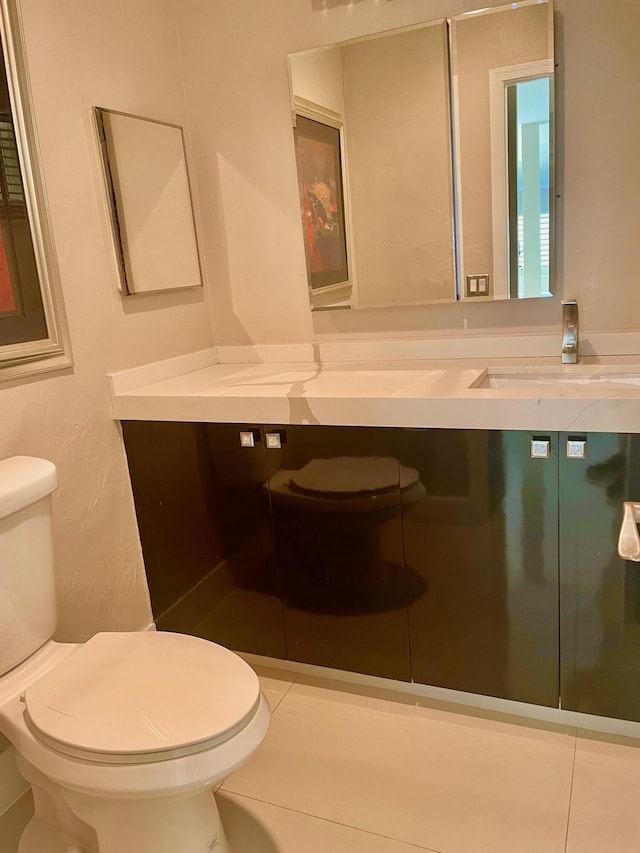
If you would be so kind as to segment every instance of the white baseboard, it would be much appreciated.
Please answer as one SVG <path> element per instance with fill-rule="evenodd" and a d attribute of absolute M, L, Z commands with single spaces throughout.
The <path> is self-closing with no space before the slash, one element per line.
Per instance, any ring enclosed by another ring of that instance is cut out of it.
<path fill-rule="evenodd" d="M 632 721 L 596 716 L 558 708 L 554 708 L 431 686 L 356 673 L 319 666 L 240 652 L 239 656 L 251 665 L 260 666 L 295 674 L 336 681 L 356 687 L 370 687 L 458 706 L 462 714 L 465 708 L 497 714 L 515 716 L 533 721 L 566 726 L 603 734 L 640 739 L 640 723 Z"/>

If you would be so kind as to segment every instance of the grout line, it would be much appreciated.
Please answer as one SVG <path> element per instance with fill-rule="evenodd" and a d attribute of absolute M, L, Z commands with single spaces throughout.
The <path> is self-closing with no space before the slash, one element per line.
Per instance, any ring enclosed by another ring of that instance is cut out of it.
<path fill-rule="evenodd" d="M 273 707 L 271 707 L 271 713 L 273 716 L 289 692 L 294 683 L 297 681 L 299 676 L 297 676 L 293 681 L 289 682 L 287 687 L 282 693 L 282 694 Z M 261 689 L 268 691 L 271 688 L 262 688 L 261 684 Z M 261 677 L 258 675 L 259 679 Z"/>
<path fill-rule="evenodd" d="M 274 715 L 281 704 L 286 695 L 287 695 L 288 690 L 283 693 L 282 693 L 273 707 L 271 707 L 271 714 Z"/>
<path fill-rule="evenodd" d="M 412 848 L 429 853 L 444 853 L 444 851 L 433 848 L 420 846 L 397 837 L 385 835 L 368 830 L 349 824 L 344 823 L 307 812 L 287 807 L 256 797 L 237 793 L 222 788 L 220 793 L 257 802 L 283 811 L 287 811 L 338 826 L 346 828 L 369 835 L 405 845 Z"/>
<path fill-rule="evenodd" d="M 272 718 L 275 714 L 284 697 L 284 694 L 279 697 L 277 701 L 272 705 L 267 696 L 267 700 L 269 704 L 271 714 Z"/>
<path fill-rule="evenodd" d="M 575 772 L 577 753 L 578 732 L 578 728 L 576 727 L 574 735 L 574 751 L 572 768 L 571 781 L 569 793 L 569 800 L 565 838 L 564 853 L 567 853 L 570 826 L 571 810 Z"/>

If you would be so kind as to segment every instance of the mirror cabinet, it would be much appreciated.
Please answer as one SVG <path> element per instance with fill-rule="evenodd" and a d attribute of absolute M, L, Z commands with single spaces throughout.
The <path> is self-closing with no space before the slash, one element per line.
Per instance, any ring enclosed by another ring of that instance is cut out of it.
<path fill-rule="evenodd" d="M 385 307 L 473 300 L 517 299 L 552 295 L 554 117 L 553 11 L 551 1 L 526 0 L 377 34 L 289 55 L 288 60 L 300 207 L 310 301 L 313 309 Z"/>

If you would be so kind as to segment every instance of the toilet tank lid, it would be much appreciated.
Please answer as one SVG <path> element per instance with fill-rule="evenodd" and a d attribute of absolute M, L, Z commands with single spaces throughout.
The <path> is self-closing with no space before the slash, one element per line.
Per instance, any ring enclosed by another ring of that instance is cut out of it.
<path fill-rule="evenodd" d="M 20 456 L 15 456 L 0 461 L 0 518 L 6 517 L 34 503 L 52 493 L 57 488 L 57 475 L 55 465 L 50 461 L 34 457 Z"/>

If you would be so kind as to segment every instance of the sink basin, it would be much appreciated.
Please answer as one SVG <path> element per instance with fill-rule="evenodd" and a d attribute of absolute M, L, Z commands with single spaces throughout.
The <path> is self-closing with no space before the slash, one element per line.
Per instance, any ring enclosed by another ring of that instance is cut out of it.
<path fill-rule="evenodd" d="M 570 368 L 519 368 L 489 369 L 483 372 L 472 384 L 469 388 L 521 389 L 534 388 L 538 386 L 549 386 L 573 388 L 582 387 L 602 387 L 624 389 L 640 388 L 640 371 L 630 369 L 577 366 Z"/>

